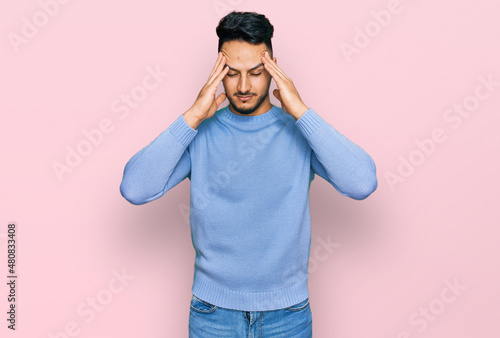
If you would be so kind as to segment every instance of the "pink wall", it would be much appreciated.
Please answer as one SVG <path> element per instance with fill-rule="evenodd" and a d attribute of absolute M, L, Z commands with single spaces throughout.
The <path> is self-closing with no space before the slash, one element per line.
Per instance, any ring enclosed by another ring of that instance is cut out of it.
<path fill-rule="evenodd" d="M 1 35 L 0 50 L 0 159 L 0 258 L 3 268 L 0 296 L 1 337 L 186 337 L 194 258 L 187 215 L 189 202 L 189 180 L 184 181 L 158 200 L 142 206 L 132 206 L 118 193 L 123 169 L 129 158 L 164 130 L 192 105 L 211 71 L 217 55 L 216 23 L 231 9 L 264 13 L 275 27 L 274 50 L 279 65 L 294 82 L 304 102 L 338 130 L 367 151 L 376 161 L 379 187 L 367 200 L 356 201 L 342 196 L 320 176 L 311 185 L 312 245 L 309 283 L 314 337 L 370 338 L 451 337 L 499 337 L 500 240 L 498 203 L 500 75 L 500 2 L 492 0 L 464 1 L 310 1 L 306 2 L 230 0 L 174 1 L 18 0 L 0 4 Z M 7 329 L 7 224 L 16 223 L 16 332 Z M 156 74 L 149 90 L 142 87 L 145 76 Z M 67 166 L 68 171 L 56 174 L 54 163 Z M 127 94 L 132 96 L 129 106 L 123 101 Z M 67 155 L 78 149 L 84 156 Z"/>

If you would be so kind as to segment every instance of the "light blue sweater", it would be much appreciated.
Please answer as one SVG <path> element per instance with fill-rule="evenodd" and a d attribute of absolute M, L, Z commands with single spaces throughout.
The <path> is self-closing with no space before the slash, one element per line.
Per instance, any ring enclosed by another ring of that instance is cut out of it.
<path fill-rule="evenodd" d="M 261 311 L 281 309 L 298 303 L 309 297 L 307 282 L 311 239 L 311 228 L 309 202 L 309 189 L 315 174 L 324 178 L 341 194 L 357 200 L 366 199 L 377 187 L 376 168 L 373 159 L 359 146 L 350 141 L 322 119 L 313 109 L 309 109 L 297 120 L 275 105 L 264 114 L 253 116 L 235 115 L 227 105 L 194 129 L 189 126 L 182 114 L 152 142 L 132 157 L 126 165 L 120 190 L 125 199 L 134 204 L 144 204 L 160 197 L 187 177 L 191 180 L 190 222 L 192 242 L 196 253 L 192 293 L 199 298 L 220 307 L 244 311 Z"/>

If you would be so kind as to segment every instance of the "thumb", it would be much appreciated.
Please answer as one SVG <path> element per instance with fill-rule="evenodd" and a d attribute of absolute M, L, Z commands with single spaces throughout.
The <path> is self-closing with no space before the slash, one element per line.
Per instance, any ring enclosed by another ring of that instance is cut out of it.
<path fill-rule="evenodd" d="M 273 92 L 274 96 L 282 103 L 281 101 L 281 97 L 279 91 L 279 89 L 274 89 Z"/>
<path fill-rule="evenodd" d="M 217 107 L 221 104 L 223 103 L 226 98 L 226 94 L 224 93 L 222 93 L 215 99 Z"/>

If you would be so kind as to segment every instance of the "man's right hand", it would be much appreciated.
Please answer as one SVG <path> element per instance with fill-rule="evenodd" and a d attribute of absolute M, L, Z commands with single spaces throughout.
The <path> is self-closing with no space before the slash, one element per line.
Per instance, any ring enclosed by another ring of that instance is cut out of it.
<path fill-rule="evenodd" d="M 213 116 L 219 106 L 226 98 L 226 93 L 221 93 L 216 99 L 215 97 L 219 84 L 227 73 L 229 69 L 225 64 L 226 58 L 219 52 L 215 65 L 205 85 L 201 90 L 194 104 L 188 111 L 183 114 L 188 124 L 195 130 L 202 121 Z"/>

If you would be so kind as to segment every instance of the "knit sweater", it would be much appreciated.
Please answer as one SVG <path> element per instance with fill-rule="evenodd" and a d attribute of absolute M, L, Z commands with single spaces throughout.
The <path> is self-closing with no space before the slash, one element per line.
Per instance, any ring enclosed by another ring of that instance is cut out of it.
<path fill-rule="evenodd" d="M 275 105 L 266 113 L 254 116 L 236 115 L 227 106 L 217 111 L 212 117 L 201 122 L 196 130 L 190 127 L 182 114 L 155 139 L 131 158 L 125 166 L 120 190 L 123 197 L 133 204 L 140 205 L 159 198 L 187 177 L 190 181 L 190 222 L 192 243 L 196 254 L 195 259 L 192 293 L 199 298 L 222 308 L 246 311 L 263 311 L 281 309 L 298 303 L 309 297 L 308 284 L 308 266 L 311 243 L 311 225 L 309 203 L 309 186 L 317 173 L 343 195 L 358 200 L 366 199 L 377 187 L 376 168 L 373 159 L 360 147 L 341 134 L 310 108 L 297 120 Z"/>

